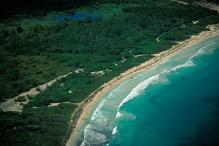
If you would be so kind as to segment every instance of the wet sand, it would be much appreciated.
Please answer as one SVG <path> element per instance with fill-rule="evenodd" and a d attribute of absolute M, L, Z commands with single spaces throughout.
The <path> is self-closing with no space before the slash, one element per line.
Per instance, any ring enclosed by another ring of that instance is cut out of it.
<path fill-rule="evenodd" d="M 135 76 L 143 71 L 149 70 L 161 63 L 170 57 L 177 54 L 186 49 L 187 49 L 192 46 L 209 38 L 218 35 L 219 33 L 218 27 L 214 26 L 208 26 L 210 30 L 208 31 L 204 31 L 197 35 L 192 36 L 188 39 L 179 43 L 168 50 L 157 54 L 154 54 L 154 58 L 153 58 L 148 61 L 130 69 L 126 71 L 120 75 L 116 77 L 107 83 L 104 84 L 98 89 L 92 93 L 91 93 L 89 97 L 82 102 L 77 109 L 73 114 L 77 116 L 75 121 L 73 121 L 72 126 L 67 135 L 66 145 L 69 146 L 74 146 L 79 138 L 81 130 L 83 124 L 89 116 L 90 112 L 95 105 L 100 102 L 100 101 L 104 95 L 105 95 L 113 89 L 124 81 L 129 79 Z"/>

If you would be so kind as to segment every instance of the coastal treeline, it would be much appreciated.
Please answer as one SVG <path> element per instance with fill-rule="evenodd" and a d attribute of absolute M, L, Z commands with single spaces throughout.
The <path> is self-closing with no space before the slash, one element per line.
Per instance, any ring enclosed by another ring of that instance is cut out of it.
<path fill-rule="evenodd" d="M 121 7 L 121 10 L 116 15 L 106 19 L 99 20 L 94 22 L 90 21 L 65 21 L 52 24 L 38 24 L 30 21 L 18 23 L 7 22 L 10 24 L 4 24 L 4 22 L 0 24 L 0 44 L 1 49 L 0 60 L 1 64 L 0 69 L 0 73 L 1 77 L 0 100 L 11 97 L 38 85 L 46 82 L 60 75 L 78 68 L 84 68 L 89 72 L 97 70 L 102 70 L 107 68 L 111 69 L 115 68 L 115 64 L 117 64 L 124 59 L 139 60 L 133 55 L 146 54 L 142 57 L 146 60 L 150 58 L 152 54 L 167 49 L 178 41 L 183 40 L 194 34 L 206 29 L 206 24 L 213 24 L 218 22 L 218 14 L 214 11 L 210 11 L 204 8 L 191 6 L 185 6 L 172 2 L 155 2 L 157 1 L 140 5 L 136 4 L 116 7 Z M 193 24 L 195 20 L 198 24 Z"/>
<path fill-rule="evenodd" d="M 88 18 L 84 20 L 73 20 L 55 21 L 51 23 L 38 23 L 31 17 L 19 16 L 14 18 L 1 20 L 0 29 L 0 100 L 2 101 L 15 96 L 22 92 L 30 89 L 69 72 L 74 72 L 66 78 L 59 81 L 40 94 L 34 97 L 28 97 L 31 101 L 24 108 L 21 114 L 14 112 L 5 112 L 1 111 L 0 115 L 1 123 L 0 135 L 1 142 L 7 145 L 61 145 L 66 138 L 66 134 L 71 124 L 70 120 L 74 120 L 73 112 L 80 102 L 84 100 L 89 94 L 106 82 L 128 69 L 152 58 L 154 54 L 168 49 L 180 41 L 187 39 L 192 35 L 197 34 L 203 30 L 207 30 L 206 26 L 210 24 L 214 24 L 219 22 L 219 16 L 216 11 L 212 11 L 205 8 L 188 5 L 183 5 L 178 3 L 165 0 L 128 0 L 124 1 L 120 0 L 97 0 L 83 8 L 83 10 L 96 11 L 106 13 L 103 9 L 107 8 L 110 13 L 101 17 L 101 19 L 95 20 Z M 81 9 L 74 9 L 69 12 L 78 11 Z M 55 106 L 50 106 L 54 103 L 59 103 Z M 64 11 L 62 13 L 70 13 Z"/>

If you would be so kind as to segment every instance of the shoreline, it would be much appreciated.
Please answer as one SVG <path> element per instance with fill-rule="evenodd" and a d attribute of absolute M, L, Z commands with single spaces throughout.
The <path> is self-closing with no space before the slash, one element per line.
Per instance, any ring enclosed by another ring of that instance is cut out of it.
<path fill-rule="evenodd" d="M 153 54 L 153 58 L 145 62 L 122 73 L 108 82 L 99 87 L 99 88 L 90 94 L 79 106 L 73 114 L 73 115 L 77 117 L 75 119 L 72 123 L 71 127 L 66 136 L 66 138 L 64 141 L 64 145 L 69 146 L 76 145 L 76 143 L 79 138 L 80 134 L 80 130 L 82 126 L 88 117 L 92 108 L 102 99 L 102 97 L 124 81 L 129 79 L 135 76 L 141 72 L 144 71 L 149 70 L 158 65 L 170 57 L 175 55 L 183 51 L 184 50 L 191 48 L 190 47 L 207 39 L 215 36 L 219 34 L 219 32 L 218 25 L 210 25 L 207 27 L 211 30 L 204 31 L 196 35 L 191 36 L 190 38 L 184 41 L 178 43 L 178 44 L 167 50 L 159 53 L 157 54 Z"/>

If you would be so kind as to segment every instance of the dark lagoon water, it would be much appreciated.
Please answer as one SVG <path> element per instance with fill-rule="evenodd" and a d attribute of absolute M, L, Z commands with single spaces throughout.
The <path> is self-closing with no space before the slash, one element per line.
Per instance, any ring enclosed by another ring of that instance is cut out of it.
<path fill-rule="evenodd" d="M 186 145 L 191 146 L 200 145 L 219 146 L 219 105 L 219 36 L 204 41 L 177 55 L 172 57 L 149 71 L 143 72 L 131 79 L 127 80 L 104 96 L 102 100 L 93 111 L 81 130 L 81 138 L 78 144 L 85 145 L 99 145 L 122 146 L 182 146 Z"/>
<path fill-rule="evenodd" d="M 92 19 L 90 20 L 95 21 L 102 18 L 101 17 L 101 16 L 95 12 L 74 12 L 76 13 L 71 13 L 60 15 L 55 16 L 54 19 L 58 21 L 71 20 L 75 20 L 86 21 L 88 19 Z"/>
<path fill-rule="evenodd" d="M 35 19 L 34 22 L 38 24 L 42 24 L 58 22 L 62 22 L 67 20 L 68 21 L 96 21 L 102 19 L 103 16 L 101 15 L 97 12 L 80 11 L 76 12 L 69 13 L 57 14 L 53 14 L 52 16 L 48 16 L 43 18 Z"/>

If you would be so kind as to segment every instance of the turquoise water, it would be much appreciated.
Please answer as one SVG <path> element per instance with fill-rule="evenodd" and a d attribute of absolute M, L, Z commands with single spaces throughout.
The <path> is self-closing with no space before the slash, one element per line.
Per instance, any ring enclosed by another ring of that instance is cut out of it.
<path fill-rule="evenodd" d="M 208 127 L 211 127 L 210 123 L 219 115 L 214 114 L 218 109 L 217 101 L 219 103 L 219 45 L 219 37 L 214 37 L 196 45 L 185 51 L 166 60 L 161 64 L 150 70 L 142 72 L 138 75 L 131 79 L 127 80 L 104 96 L 102 100 L 91 113 L 82 130 L 81 138 L 78 143 L 82 145 L 99 145 L 122 146 L 175 146 L 187 144 L 190 145 L 195 145 L 196 142 L 194 137 L 201 133 L 200 126 L 208 124 Z"/>

